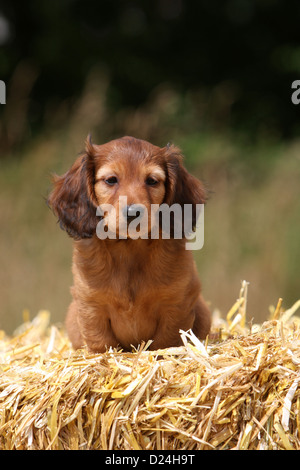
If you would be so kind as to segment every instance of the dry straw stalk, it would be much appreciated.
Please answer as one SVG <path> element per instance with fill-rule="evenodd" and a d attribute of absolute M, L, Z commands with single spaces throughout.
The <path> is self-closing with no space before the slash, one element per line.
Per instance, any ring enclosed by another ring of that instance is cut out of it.
<path fill-rule="evenodd" d="M 300 306 L 300 300 L 286 312 L 282 311 L 280 300 L 267 321 L 261 325 L 247 326 L 246 317 L 247 283 L 244 282 L 238 299 L 224 320 L 214 313 L 212 334 L 204 346 L 191 332 L 181 332 L 184 346 L 152 352 L 147 350 L 147 343 L 131 353 L 110 350 L 103 354 L 90 354 L 85 350 L 73 352 L 63 329 L 53 325 L 49 327 L 50 317 L 48 312 L 42 311 L 33 321 L 24 323 L 12 337 L 7 337 L 3 331 L 0 336 L 0 449 L 147 449 L 181 449 L 300 449 L 300 337 L 299 318 L 295 315 Z"/>

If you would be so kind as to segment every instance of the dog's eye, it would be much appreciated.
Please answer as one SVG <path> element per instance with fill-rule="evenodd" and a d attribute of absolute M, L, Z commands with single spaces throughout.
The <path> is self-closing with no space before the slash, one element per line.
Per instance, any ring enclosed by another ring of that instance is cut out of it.
<path fill-rule="evenodd" d="M 117 183 L 118 182 L 117 177 L 113 176 L 109 177 L 105 179 L 105 183 L 109 185 L 113 185 Z"/>
<path fill-rule="evenodd" d="M 148 177 L 146 180 L 146 184 L 150 186 L 153 186 L 157 184 L 158 182 L 157 180 L 151 177 Z"/>

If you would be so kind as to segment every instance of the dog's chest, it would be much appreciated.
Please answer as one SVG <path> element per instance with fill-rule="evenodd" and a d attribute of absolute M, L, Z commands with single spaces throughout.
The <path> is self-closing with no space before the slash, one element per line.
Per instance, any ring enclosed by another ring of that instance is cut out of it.
<path fill-rule="evenodd" d="M 156 328 L 156 317 L 149 314 L 151 312 L 141 312 L 135 303 L 130 303 L 127 310 L 122 308 L 114 311 L 111 316 L 111 327 L 115 336 L 121 345 L 126 348 L 130 348 L 132 346 L 138 346 L 142 341 L 146 341 L 154 336 Z"/>
<path fill-rule="evenodd" d="M 115 265 L 110 277 L 107 281 L 109 286 L 113 291 L 115 295 L 119 296 L 120 301 L 126 305 L 125 309 L 127 310 L 129 315 L 133 309 L 133 305 L 138 297 L 143 294 L 143 292 L 147 285 L 149 272 L 146 267 L 134 262 L 128 263 L 123 263 L 120 259 L 120 263 Z"/>

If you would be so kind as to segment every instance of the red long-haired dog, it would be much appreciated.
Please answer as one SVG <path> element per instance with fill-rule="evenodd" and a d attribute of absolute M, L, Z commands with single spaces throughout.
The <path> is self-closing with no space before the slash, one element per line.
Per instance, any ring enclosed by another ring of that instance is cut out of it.
<path fill-rule="evenodd" d="M 169 239 L 145 237 L 134 238 L 118 236 L 114 238 L 97 236 L 96 229 L 100 220 L 96 213 L 97 207 L 105 203 L 114 206 L 117 222 L 124 220 L 128 223 L 136 214 L 130 208 L 138 206 L 146 208 L 149 215 L 151 204 L 190 204 L 194 206 L 205 202 L 205 191 L 202 184 L 183 167 L 180 150 L 172 145 L 161 148 L 132 137 L 123 137 L 102 145 L 94 145 L 88 138 L 84 155 L 80 156 L 66 174 L 54 177 L 54 188 L 48 200 L 62 227 L 74 239 L 73 266 L 74 285 L 71 289 L 73 299 L 67 314 L 66 325 L 69 337 L 75 349 L 87 346 L 91 352 L 103 352 L 110 346 L 128 350 L 144 341 L 152 340 L 151 350 L 181 345 L 180 330 L 192 329 L 197 338 L 204 339 L 209 332 L 211 322 L 210 313 L 200 293 L 200 283 L 191 251 L 185 249 L 186 239 L 173 237 Z M 127 205 L 121 210 L 118 203 L 120 196 L 127 196 Z"/>

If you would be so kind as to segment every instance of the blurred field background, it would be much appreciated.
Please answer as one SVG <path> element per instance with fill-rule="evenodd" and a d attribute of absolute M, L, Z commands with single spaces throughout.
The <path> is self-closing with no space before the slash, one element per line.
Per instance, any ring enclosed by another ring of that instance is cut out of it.
<path fill-rule="evenodd" d="M 55 218 L 45 204 L 52 172 L 64 173 L 82 149 L 87 134 L 91 131 L 94 143 L 101 143 L 126 134 L 148 140 L 161 147 L 170 141 L 181 147 L 189 170 L 205 182 L 210 191 L 210 199 L 205 209 L 205 240 L 203 249 L 195 254 L 206 300 L 225 315 L 237 297 L 242 279 L 249 280 L 248 319 L 259 323 L 267 318 L 269 306 L 282 297 L 284 306 L 288 307 L 300 297 L 300 106 L 291 104 L 292 82 L 300 78 L 300 4 L 295 0 L 285 3 L 278 0 L 210 0 L 94 1 L 70 0 L 61 2 L 1 0 L 0 9 L 0 79 L 5 81 L 7 88 L 6 105 L 0 105 L 0 329 L 10 332 L 23 321 L 23 310 L 28 309 L 32 317 L 41 309 L 50 309 L 52 322 L 63 321 L 70 298 L 72 241 L 58 228 Z"/>

